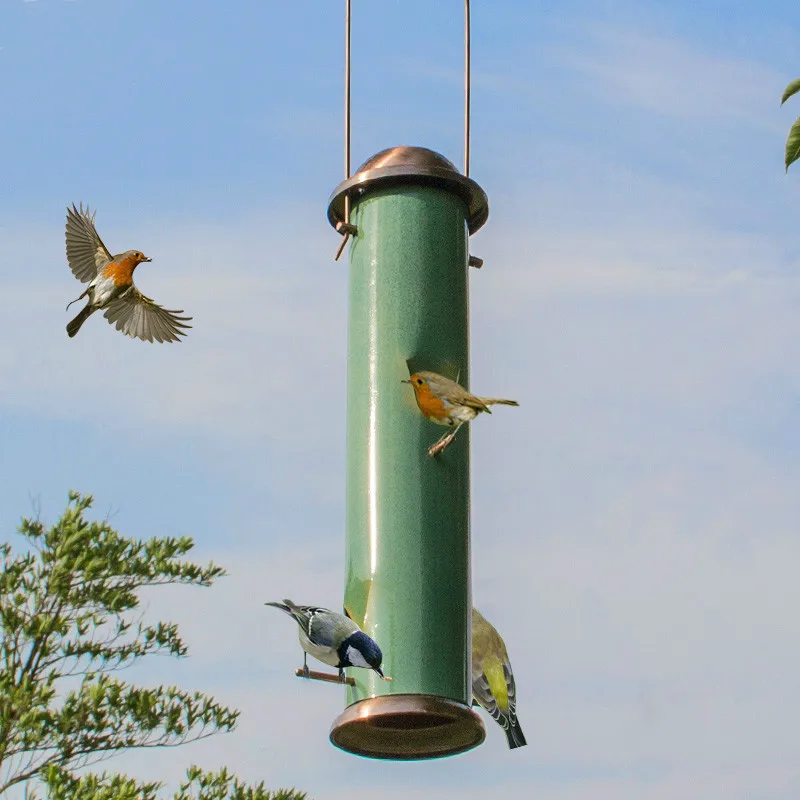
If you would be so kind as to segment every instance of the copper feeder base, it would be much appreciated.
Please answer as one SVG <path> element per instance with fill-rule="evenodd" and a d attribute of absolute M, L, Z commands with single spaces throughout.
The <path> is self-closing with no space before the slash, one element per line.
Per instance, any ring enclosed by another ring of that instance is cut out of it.
<path fill-rule="evenodd" d="M 453 700 L 433 695 L 415 694 L 398 694 L 378 696 L 360 701 L 346 708 L 337 718 L 331 727 L 330 740 L 337 748 L 366 757 L 384 759 L 411 760 L 442 757 L 457 754 L 474 748 L 485 740 L 485 729 L 481 718 L 467 706 Z"/>

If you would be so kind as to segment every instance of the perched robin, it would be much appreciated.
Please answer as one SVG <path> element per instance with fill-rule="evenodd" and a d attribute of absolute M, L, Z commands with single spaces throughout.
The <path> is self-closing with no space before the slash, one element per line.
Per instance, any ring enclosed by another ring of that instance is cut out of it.
<path fill-rule="evenodd" d="M 488 712 L 504 730 L 511 749 L 523 746 L 527 744 L 516 715 L 516 692 L 514 678 L 505 644 L 497 631 L 474 607 L 472 613 L 472 689 L 474 701 Z"/>
<path fill-rule="evenodd" d="M 131 250 L 112 256 L 101 240 L 94 226 L 94 215 L 81 206 L 77 207 L 67 208 L 66 241 L 67 260 L 74 276 L 89 287 L 66 307 L 88 295 L 88 303 L 67 326 L 68 337 L 74 337 L 91 314 L 100 309 L 106 309 L 104 317 L 126 335 L 149 341 L 168 342 L 177 341 L 191 325 L 185 324 L 193 318 L 180 316 L 183 312 L 163 308 L 141 293 L 133 283 L 133 273 L 138 264 L 152 261 L 138 250 Z"/>
<path fill-rule="evenodd" d="M 518 406 L 518 402 L 506 399 L 477 397 L 471 394 L 456 382 L 438 374 L 428 371 L 422 371 L 411 375 L 410 379 L 401 382 L 411 384 L 414 390 L 418 407 L 425 417 L 434 423 L 453 428 L 451 432 L 442 436 L 428 451 L 431 456 L 439 455 L 452 441 L 461 425 L 472 420 L 481 412 L 491 413 L 489 406 L 495 404 Z"/>

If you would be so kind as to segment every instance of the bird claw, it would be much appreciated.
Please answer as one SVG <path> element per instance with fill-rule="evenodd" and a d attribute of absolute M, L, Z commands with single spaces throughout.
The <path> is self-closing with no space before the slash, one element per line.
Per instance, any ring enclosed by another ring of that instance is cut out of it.
<path fill-rule="evenodd" d="M 428 450 L 428 454 L 432 457 L 436 457 L 443 452 L 446 447 L 454 440 L 454 434 L 449 434 L 432 445 Z"/>
<path fill-rule="evenodd" d="M 306 679 L 310 679 L 310 671 L 307 665 L 308 664 L 304 664 L 303 671 L 303 677 Z"/>

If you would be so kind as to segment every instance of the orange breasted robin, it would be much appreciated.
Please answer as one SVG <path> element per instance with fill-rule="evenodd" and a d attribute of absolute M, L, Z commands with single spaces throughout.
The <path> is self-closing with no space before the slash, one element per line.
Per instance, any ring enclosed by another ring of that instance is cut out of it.
<path fill-rule="evenodd" d="M 100 238 L 94 226 L 94 215 L 81 205 L 78 209 L 74 205 L 67 209 L 66 236 L 66 249 L 69 266 L 77 279 L 89 284 L 84 292 L 66 307 L 88 295 L 88 303 L 67 326 L 68 337 L 74 337 L 87 318 L 97 310 L 105 309 L 104 317 L 126 335 L 148 341 L 170 342 L 179 340 L 191 326 L 187 324 L 192 318 L 180 316 L 183 312 L 163 308 L 138 290 L 133 281 L 133 272 L 139 264 L 152 260 L 136 249 L 112 256 Z"/>
<path fill-rule="evenodd" d="M 461 425 L 472 420 L 481 412 L 491 413 L 489 406 L 495 404 L 518 406 L 518 402 L 506 399 L 477 397 L 471 394 L 456 382 L 436 373 L 428 371 L 421 371 L 410 376 L 410 379 L 401 382 L 411 384 L 414 390 L 418 407 L 425 417 L 434 423 L 452 428 L 452 431 L 444 435 L 428 449 L 429 455 L 435 456 L 441 453 L 452 441 Z"/>

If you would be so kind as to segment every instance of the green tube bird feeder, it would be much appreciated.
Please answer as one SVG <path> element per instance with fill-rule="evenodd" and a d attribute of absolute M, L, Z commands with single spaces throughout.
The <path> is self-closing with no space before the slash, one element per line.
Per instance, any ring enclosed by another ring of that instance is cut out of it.
<path fill-rule="evenodd" d="M 344 217 L 344 196 L 351 198 L 351 224 L 356 230 L 350 250 L 350 308 L 348 358 L 346 610 L 383 647 L 385 670 L 394 680 L 384 684 L 372 673 L 360 673 L 348 694 L 349 707 L 334 723 L 331 741 L 345 750 L 384 758 L 425 758 L 461 752 L 483 741 L 483 725 L 471 709 L 470 621 L 469 436 L 458 437 L 445 456 L 433 459 L 426 450 L 438 433 L 417 410 L 412 389 L 401 382 L 416 370 L 430 369 L 468 384 L 468 235 L 486 220 L 489 202 L 481 189 L 438 153 L 420 147 L 397 147 L 377 154 L 334 192 L 328 212 L 333 225 Z"/>
<path fill-rule="evenodd" d="M 347 691 L 347 706 L 331 727 L 330 740 L 341 749 L 369 757 L 408 760 L 452 755 L 479 745 L 486 738 L 483 723 L 471 707 L 470 433 L 466 427 L 441 457 L 432 459 L 426 450 L 441 433 L 418 412 L 412 388 L 401 382 L 418 370 L 432 370 L 469 386 L 468 280 L 469 238 L 488 218 L 488 200 L 482 189 L 440 154 L 422 147 L 393 147 L 372 157 L 334 190 L 328 205 L 328 221 L 350 241 L 347 445 L 347 487 L 345 611 L 380 644 L 384 655 L 383 669 L 393 680 L 385 683 L 373 672 L 359 669 Z M 349 172 L 349 5 L 348 1 L 346 52 L 346 176 Z M 466 162 L 468 166 L 469 123 L 465 125 Z"/>

